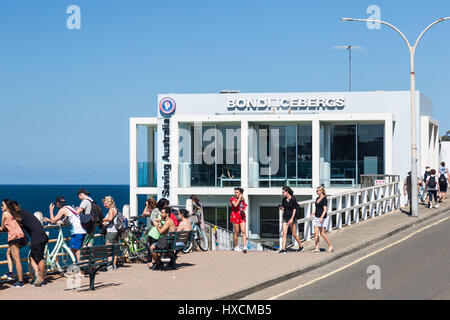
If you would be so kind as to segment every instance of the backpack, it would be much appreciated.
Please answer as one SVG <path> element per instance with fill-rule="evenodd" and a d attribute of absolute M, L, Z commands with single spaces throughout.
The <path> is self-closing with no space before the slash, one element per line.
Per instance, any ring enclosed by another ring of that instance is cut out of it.
<path fill-rule="evenodd" d="M 91 208 L 90 215 L 92 218 L 92 223 L 95 225 L 101 225 L 102 222 L 104 217 L 103 214 L 102 210 L 99 205 L 94 202 L 96 201 L 92 201 L 88 199 L 87 199 L 91 204 Z"/>
<path fill-rule="evenodd" d="M 123 213 L 117 209 L 116 208 L 117 212 L 116 215 L 114 219 L 115 220 L 114 225 L 115 228 L 119 234 L 126 230 L 125 220 L 123 216 Z"/>
<path fill-rule="evenodd" d="M 428 179 L 428 186 L 430 189 L 434 189 L 436 186 L 436 178 L 432 176 L 431 175 Z"/>
<path fill-rule="evenodd" d="M 447 180 L 445 176 L 445 172 L 444 174 L 441 173 L 439 177 L 439 183 L 442 184 L 446 184 L 447 182 Z"/>

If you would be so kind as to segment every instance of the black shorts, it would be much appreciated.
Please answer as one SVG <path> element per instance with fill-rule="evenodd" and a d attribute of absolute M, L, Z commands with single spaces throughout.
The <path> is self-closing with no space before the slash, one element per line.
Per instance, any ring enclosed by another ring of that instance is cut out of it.
<path fill-rule="evenodd" d="M 170 243 L 167 239 L 167 237 L 161 237 L 155 244 L 155 249 L 158 250 L 166 250 L 170 248 Z"/>
<path fill-rule="evenodd" d="M 35 244 L 31 245 L 30 250 L 30 255 L 33 259 L 36 264 L 37 264 L 42 260 L 44 259 L 45 246 L 47 245 L 47 242 L 43 242 L 45 243 Z"/>
<path fill-rule="evenodd" d="M 27 239 L 24 237 L 16 239 L 9 241 L 8 240 L 8 245 L 16 245 L 20 247 L 18 248 L 21 248 L 25 246 L 26 246 L 27 242 Z"/>
<path fill-rule="evenodd" d="M 444 192 L 445 193 L 447 192 L 448 184 L 446 183 L 442 184 L 439 184 L 440 188 L 440 192 Z"/>
<path fill-rule="evenodd" d="M 283 214 L 282 221 L 284 223 L 288 223 L 292 216 L 292 214 Z M 296 215 L 295 217 L 294 215 L 293 223 L 297 223 Z"/>

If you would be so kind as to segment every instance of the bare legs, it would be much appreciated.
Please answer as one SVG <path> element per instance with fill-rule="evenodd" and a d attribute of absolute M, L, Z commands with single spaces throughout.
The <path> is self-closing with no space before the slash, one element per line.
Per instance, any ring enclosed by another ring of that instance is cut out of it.
<path fill-rule="evenodd" d="M 20 254 L 19 247 L 16 245 L 10 245 L 10 249 L 11 255 L 15 263 L 17 272 L 18 280 L 19 281 L 23 282 L 23 274 L 22 267 L 20 259 Z"/>
<path fill-rule="evenodd" d="M 244 222 L 239 223 L 241 224 L 233 223 L 233 244 L 235 249 L 238 245 L 238 239 L 239 231 L 241 231 L 243 240 L 243 247 L 246 248 L 247 248 L 247 244 L 246 227 L 246 223 Z"/>
<path fill-rule="evenodd" d="M 328 252 L 332 252 L 333 251 L 333 247 L 331 244 L 331 243 L 325 233 L 325 227 L 320 227 L 316 226 L 314 227 L 315 243 L 315 250 L 314 248 L 313 252 L 318 252 L 320 251 L 319 244 L 319 235 L 325 240 L 328 245 Z"/>
<path fill-rule="evenodd" d="M 282 250 L 285 250 L 286 248 L 286 240 L 288 228 L 289 226 L 291 229 L 292 235 L 295 239 L 297 242 L 299 246 L 300 249 L 302 246 L 301 242 L 297 234 L 297 224 L 295 223 L 290 224 L 292 225 L 288 225 L 288 224 L 283 222 L 282 225 Z"/>

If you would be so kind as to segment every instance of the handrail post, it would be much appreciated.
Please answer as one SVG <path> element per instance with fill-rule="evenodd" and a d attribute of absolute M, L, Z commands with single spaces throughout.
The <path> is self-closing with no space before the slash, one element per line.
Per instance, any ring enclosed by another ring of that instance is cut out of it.
<path fill-rule="evenodd" d="M 281 251 L 282 247 L 282 231 L 283 233 L 282 226 L 282 221 L 283 211 L 281 210 L 279 210 L 279 247 Z"/>

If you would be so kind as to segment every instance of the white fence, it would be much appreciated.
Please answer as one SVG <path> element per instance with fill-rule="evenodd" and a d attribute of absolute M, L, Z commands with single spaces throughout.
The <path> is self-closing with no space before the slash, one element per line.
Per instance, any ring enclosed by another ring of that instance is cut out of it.
<path fill-rule="evenodd" d="M 327 231 L 356 223 L 400 208 L 400 198 L 399 181 L 389 183 L 334 195 L 328 196 L 327 217 L 325 224 Z M 303 230 L 303 239 L 308 240 L 313 237 L 314 232 L 310 218 L 315 209 L 315 199 L 311 200 L 299 202 L 299 205 L 304 214 L 304 218 L 298 220 L 297 235 L 299 230 Z M 280 211 L 280 223 L 279 221 L 280 233 L 279 244 L 281 249 L 282 243 L 282 217 L 283 211 Z M 296 241 L 292 239 L 292 245 Z"/>

